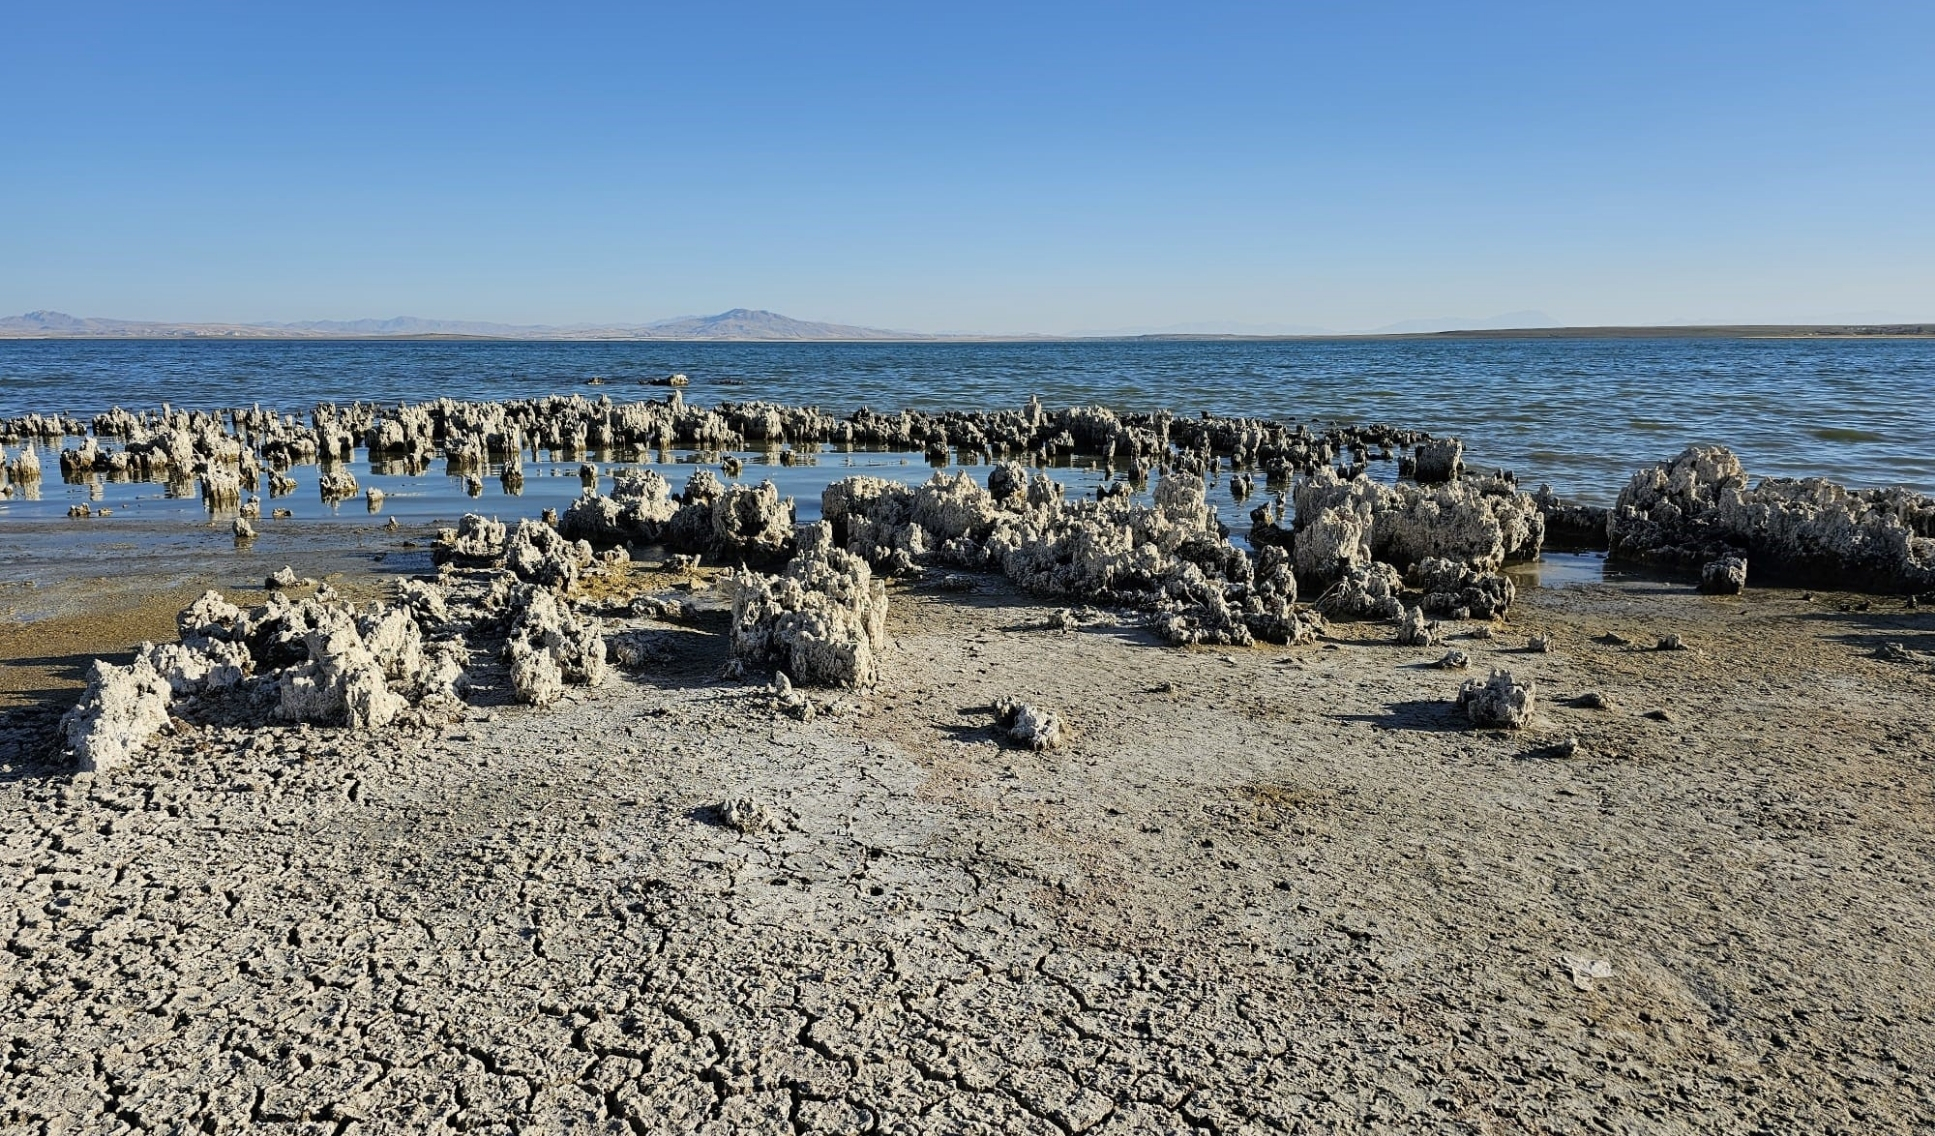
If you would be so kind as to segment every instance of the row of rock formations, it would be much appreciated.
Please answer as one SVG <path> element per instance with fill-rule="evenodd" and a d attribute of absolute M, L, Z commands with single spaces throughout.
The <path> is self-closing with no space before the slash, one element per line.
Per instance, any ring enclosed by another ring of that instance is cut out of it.
<path fill-rule="evenodd" d="M 149 480 L 180 479 L 220 468 L 284 470 L 297 463 L 344 463 L 361 447 L 373 462 L 422 469 L 441 456 L 452 473 L 473 474 L 489 463 L 516 463 L 521 455 L 549 452 L 571 460 L 595 452 L 634 455 L 677 448 L 713 451 L 840 445 L 928 453 L 958 451 L 1041 462 L 1076 453 L 1099 456 L 1112 467 L 1142 473 L 1167 465 L 1200 472 L 1212 455 L 1279 480 L 1342 460 L 1356 464 L 1422 443 L 1418 469 L 1455 476 L 1456 460 L 1439 457 L 1444 447 L 1421 433 L 1380 426 L 1333 426 L 1323 430 L 1269 419 L 1178 416 L 1166 411 L 1126 415 L 1095 406 L 1048 411 L 1035 399 L 1019 410 L 882 413 L 864 408 L 842 417 L 814 408 L 752 402 L 690 407 L 676 390 L 666 400 L 623 403 L 577 395 L 497 402 L 440 401 L 418 404 L 319 404 L 304 418 L 258 407 L 193 412 L 169 407 L 138 413 L 116 408 L 85 421 L 71 416 L 35 414 L 0 420 L 0 440 L 57 445 L 63 438 L 80 437 L 83 444 L 60 453 L 63 473 L 102 472 Z M 100 445 L 103 438 L 121 441 L 120 448 Z"/>

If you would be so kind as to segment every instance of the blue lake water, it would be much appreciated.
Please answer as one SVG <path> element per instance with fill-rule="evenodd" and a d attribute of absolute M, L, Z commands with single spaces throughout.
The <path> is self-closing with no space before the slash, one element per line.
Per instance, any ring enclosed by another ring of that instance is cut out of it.
<path fill-rule="evenodd" d="M 1051 406 L 1094 403 L 1121 409 L 1256 415 L 1295 420 L 1377 421 L 1463 437 L 1474 466 L 1512 468 L 1529 487 L 1542 481 L 1583 500 L 1608 503 L 1633 469 L 1667 457 L 1691 442 L 1723 443 L 1739 452 L 1752 476 L 1828 476 L 1853 485 L 1901 484 L 1935 493 L 1935 342 L 1924 340 L 1509 339 L 1249 342 L 1126 341 L 872 344 L 613 342 L 594 343 L 293 341 L 0 341 L 0 417 L 33 411 L 88 414 L 113 405 L 212 408 L 259 403 L 294 410 L 324 400 L 489 399 L 575 392 L 623 400 L 665 397 L 665 389 L 639 385 L 641 380 L 681 371 L 693 379 L 684 396 L 694 403 L 758 399 L 815 404 L 829 410 L 1019 406 L 1032 393 Z"/>

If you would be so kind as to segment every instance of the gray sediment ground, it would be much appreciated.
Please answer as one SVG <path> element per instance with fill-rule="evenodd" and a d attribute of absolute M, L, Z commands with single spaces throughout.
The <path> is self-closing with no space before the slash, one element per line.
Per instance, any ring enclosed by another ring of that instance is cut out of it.
<path fill-rule="evenodd" d="M 318 727 L 178 728 L 109 778 L 78 775 L 16 737 L 0 785 L 7 867 L 5 1124 L 24 1130 L 540 1131 L 1922 1131 L 1935 1106 L 1935 1025 L 1924 979 L 1934 917 L 1929 668 L 1872 657 L 1886 641 L 1935 648 L 1935 616 L 1895 601 L 1763 589 L 1724 599 L 1645 581 L 1531 592 L 1488 640 L 1445 627 L 1477 672 L 1503 665 L 1539 683 L 1535 723 L 1515 734 L 1468 729 L 1435 648 L 1396 647 L 1385 624 L 1334 624 L 1323 642 L 1295 647 L 1164 649 L 1130 621 L 1048 631 L 1056 612 L 984 574 L 970 595 L 922 585 L 895 588 L 883 678 L 872 691 L 826 695 L 811 722 L 780 713 L 757 684 L 722 684 L 723 614 L 689 625 L 638 621 L 656 649 L 646 670 L 571 693 L 557 707 L 472 709 L 448 725 L 375 735 Z M 1003 738 L 991 706 L 1014 690 L 1068 718 L 1068 744 L 1036 753 Z M 721 823 L 718 806 L 735 797 L 763 805 L 775 823 L 743 834 Z M 1523 653 L 1532 633 L 1553 637 L 1551 653 Z M 1671 633 L 1689 650 L 1649 649 Z"/>

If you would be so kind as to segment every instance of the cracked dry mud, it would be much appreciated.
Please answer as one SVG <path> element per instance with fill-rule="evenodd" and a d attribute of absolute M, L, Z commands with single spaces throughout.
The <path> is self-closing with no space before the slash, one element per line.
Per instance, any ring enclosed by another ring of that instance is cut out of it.
<path fill-rule="evenodd" d="M 1927 978 L 1935 878 L 1928 671 L 1867 657 L 1883 638 L 1929 649 L 1935 618 L 1899 608 L 1848 614 L 1779 590 L 1720 600 L 1646 582 L 1532 593 L 1492 640 L 1442 628 L 1479 674 L 1501 665 L 1540 684 L 1535 726 L 1515 735 L 1464 729 L 1438 649 L 1394 646 L 1388 624 L 1339 624 L 1314 647 L 1172 651 L 1124 624 L 1044 632 L 1050 612 L 988 578 L 973 598 L 897 590 L 882 684 L 849 709 L 794 722 L 752 685 L 719 684 L 720 634 L 656 625 L 668 661 L 542 711 L 500 708 L 436 732 L 359 736 L 327 729 L 183 730 L 104 779 L 72 775 L 16 742 L 0 786 L 7 877 L 0 1127 L 10 1131 L 1219 1132 L 1306 1130 L 1473 1132 L 1927 1132 L 1935 1109 L 1935 1028 Z M 1013 693 L 1065 713 L 1074 732 L 1064 749 L 1036 753 L 1003 744 L 988 706 Z M 736 796 L 769 804 L 787 823 L 745 835 L 717 824 L 716 804 Z M 1600 640 L 1615 630 L 1637 645 L 1678 633 L 1692 650 L 1666 653 Z M 1532 633 L 1554 636 L 1552 653 L 1524 652 Z"/>

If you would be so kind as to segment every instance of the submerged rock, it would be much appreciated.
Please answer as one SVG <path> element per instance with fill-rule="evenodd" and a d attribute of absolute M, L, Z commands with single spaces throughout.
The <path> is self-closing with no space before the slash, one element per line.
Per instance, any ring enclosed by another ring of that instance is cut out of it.
<path fill-rule="evenodd" d="M 36 483 L 42 478 L 42 466 L 34 444 L 30 442 L 23 447 L 18 457 L 5 463 L 5 471 L 10 481 L 17 483 Z"/>
<path fill-rule="evenodd" d="M 1458 479 L 1462 469 L 1463 444 L 1458 438 L 1431 439 L 1418 445 L 1414 451 L 1414 479 L 1421 483 L 1440 483 Z"/>
<path fill-rule="evenodd" d="M 334 504 L 358 496 L 358 484 L 353 474 L 347 470 L 330 470 L 320 474 L 318 482 L 321 497 L 325 504 Z"/>

